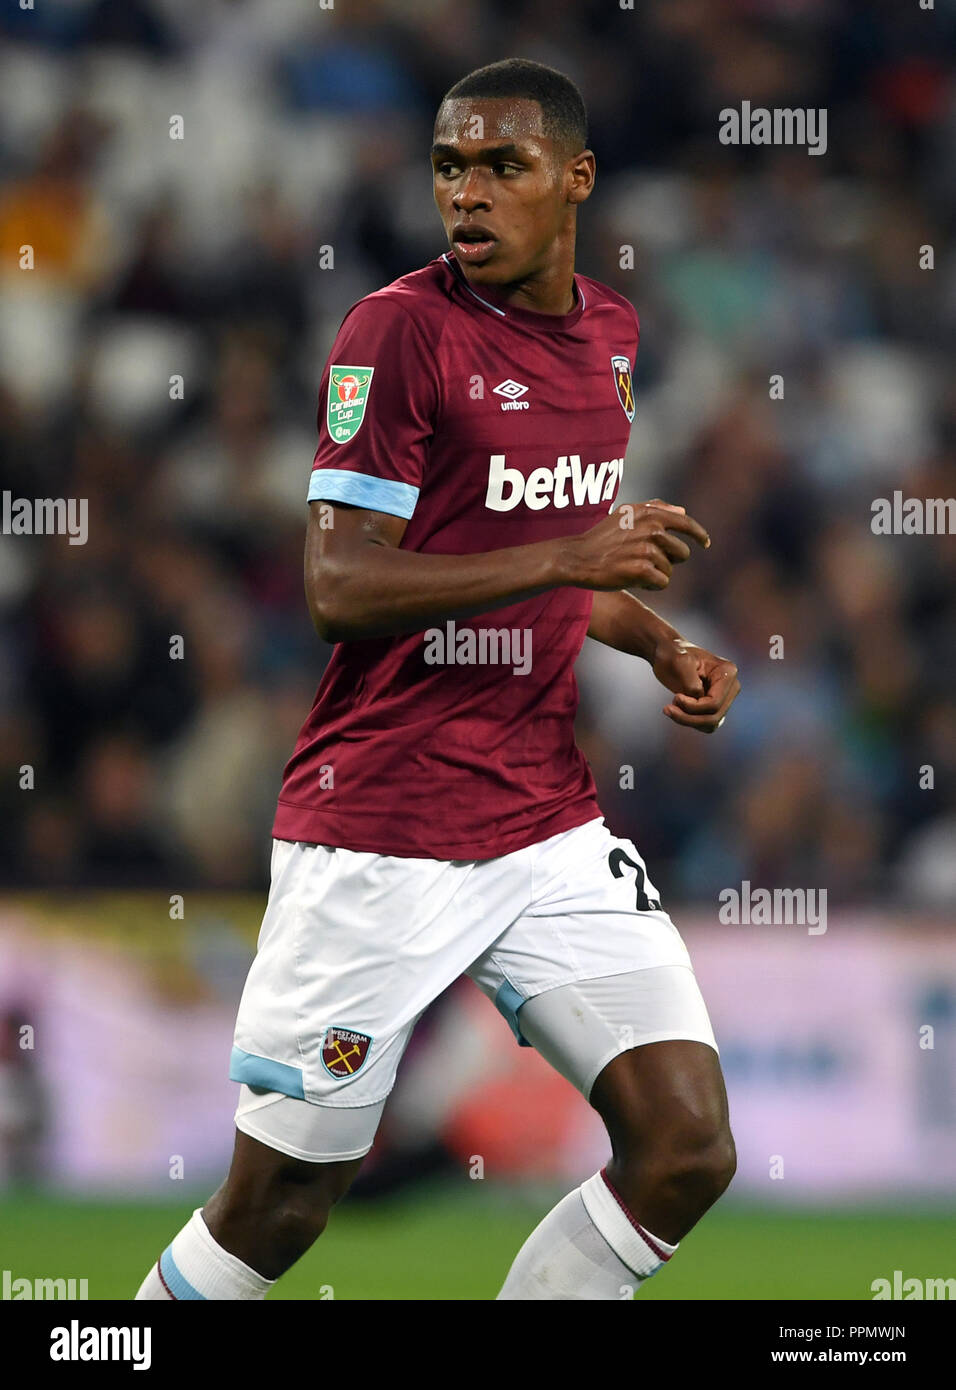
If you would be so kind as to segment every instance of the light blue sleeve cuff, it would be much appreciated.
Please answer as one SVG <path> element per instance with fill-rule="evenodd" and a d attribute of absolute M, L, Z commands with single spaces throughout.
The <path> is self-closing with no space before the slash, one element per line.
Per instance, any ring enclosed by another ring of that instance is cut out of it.
<path fill-rule="evenodd" d="M 312 472 L 307 499 L 336 501 L 409 519 L 413 514 L 420 489 L 412 485 L 345 470 L 319 468 Z"/>

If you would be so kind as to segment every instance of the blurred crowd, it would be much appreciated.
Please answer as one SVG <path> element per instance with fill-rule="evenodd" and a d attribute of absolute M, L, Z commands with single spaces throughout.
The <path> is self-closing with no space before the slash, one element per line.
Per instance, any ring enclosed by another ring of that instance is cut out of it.
<path fill-rule="evenodd" d="M 626 294 L 641 314 L 635 420 L 621 500 L 661 497 L 683 505 L 711 531 L 713 547 L 676 571 L 669 592 L 647 598 L 690 638 L 738 662 L 744 691 L 716 739 L 676 728 L 660 713 L 666 697 L 644 665 L 588 642 L 578 668 L 583 701 L 578 726 L 612 829 L 635 838 L 658 889 L 673 899 L 708 899 L 734 883 L 828 888 L 832 902 L 956 903 L 956 715 L 953 643 L 956 563 L 952 536 L 875 536 L 870 508 L 877 497 L 954 495 L 956 413 L 952 352 L 956 335 L 954 6 L 865 0 L 641 0 L 631 12 L 605 0 L 334 0 L 44 0 L 31 10 L 5 5 L 0 20 L 0 485 L 16 496 L 89 498 L 89 543 L 0 536 L 0 870 L 7 884 L 265 887 L 280 776 L 331 650 L 314 635 L 303 598 L 302 557 L 319 376 L 339 321 L 353 301 L 443 252 L 427 157 L 434 111 L 444 90 L 472 67 L 510 55 L 536 58 L 571 74 L 585 94 L 600 174 L 594 197 L 581 213 L 577 268 Z M 827 108 L 828 151 L 721 145 L 717 113 L 746 99 L 755 105 Z"/>

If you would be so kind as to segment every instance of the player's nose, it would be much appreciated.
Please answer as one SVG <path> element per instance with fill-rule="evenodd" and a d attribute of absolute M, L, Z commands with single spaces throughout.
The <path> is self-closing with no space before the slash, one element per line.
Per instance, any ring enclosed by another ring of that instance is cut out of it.
<path fill-rule="evenodd" d="M 482 170 L 472 168 L 455 192 L 452 201 L 454 208 L 458 211 L 469 213 L 478 208 L 491 208 L 491 202 L 487 183 L 481 176 Z"/>

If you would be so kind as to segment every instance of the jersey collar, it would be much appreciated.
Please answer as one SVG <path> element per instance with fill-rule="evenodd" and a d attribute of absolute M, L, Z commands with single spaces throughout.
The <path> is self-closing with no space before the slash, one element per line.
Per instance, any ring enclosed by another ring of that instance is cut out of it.
<path fill-rule="evenodd" d="M 572 310 L 566 315 L 552 315 L 517 307 L 507 302 L 504 296 L 490 287 L 484 287 L 479 291 L 472 288 L 453 253 L 449 251 L 438 258 L 446 264 L 460 286 L 473 300 L 501 318 L 515 323 L 545 331 L 563 331 L 572 327 L 579 321 L 587 306 L 585 297 L 578 275 L 574 275 L 573 280 L 576 302 Z"/>

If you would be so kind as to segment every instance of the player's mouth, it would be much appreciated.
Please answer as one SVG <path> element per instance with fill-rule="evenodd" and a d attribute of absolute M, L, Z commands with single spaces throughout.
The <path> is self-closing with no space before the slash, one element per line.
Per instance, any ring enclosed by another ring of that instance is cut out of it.
<path fill-rule="evenodd" d="M 480 224 L 459 223 L 454 226 L 452 233 L 452 245 L 457 257 L 463 262 L 470 264 L 482 264 L 492 253 L 497 243 L 497 239 L 490 230 Z"/>

